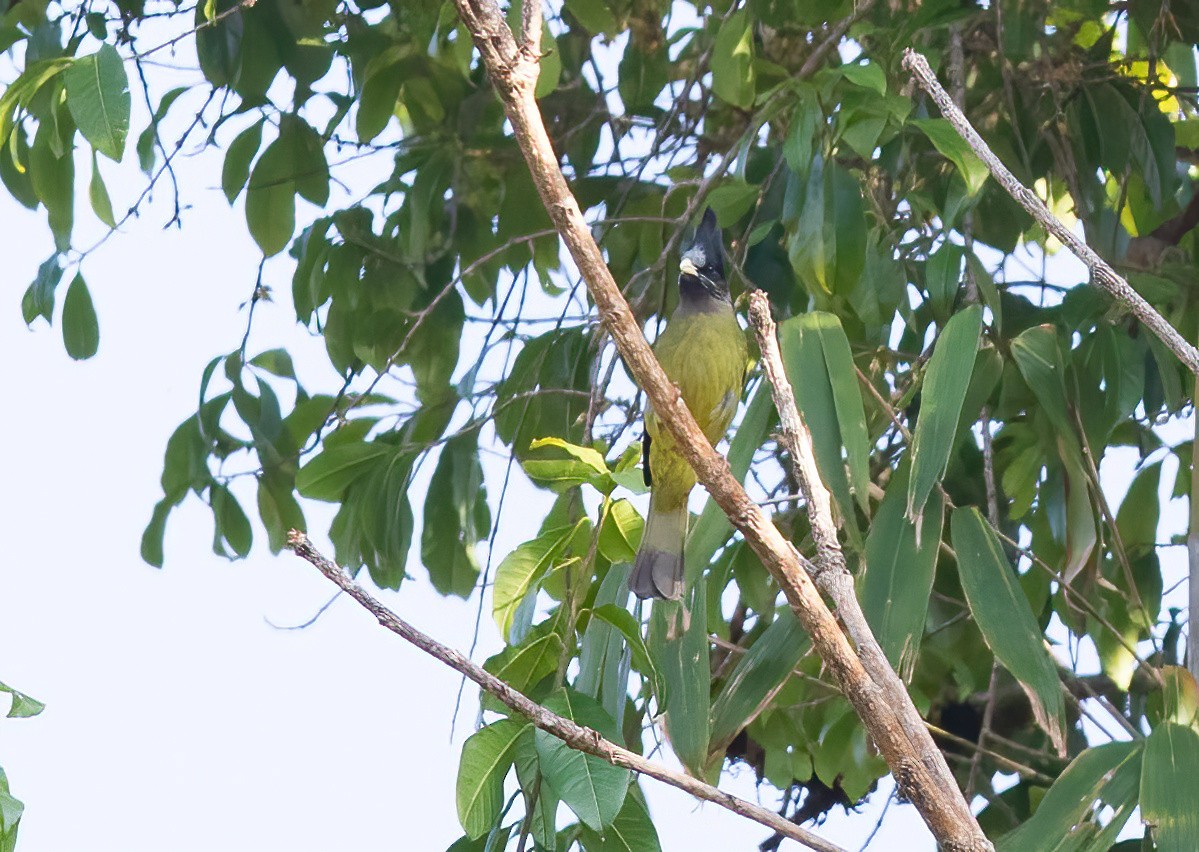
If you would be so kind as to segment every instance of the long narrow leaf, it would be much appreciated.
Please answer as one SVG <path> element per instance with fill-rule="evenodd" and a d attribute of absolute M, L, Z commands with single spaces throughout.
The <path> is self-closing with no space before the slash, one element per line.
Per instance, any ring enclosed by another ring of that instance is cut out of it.
<path fill-rule="evenodd" d="M 1040 852 L 1064 852 L 1068 850 L 1108 850 L 1108 844 L 1101 847 L 1097 844 L 1106 842 L 1112 822 L 1102 832 L 1092 819 L 1096 804 L 1101 802 L 1112 807 L 1118 814 L 1126 821 L 1136 800 L 1137 787 L 1142 775 L 1142 744 L 1130 742 L 1112 742 L 1086 750 L 1073 760 L 1045 795 L 1033 816 L 1020 827 L 1001 838 L 997 845 L 997 852 L 1023 852 L 1034 849 Z"/>
<path fill-rule="evenodd" d="M 1191 852 L 1199 848 L 1199 736 L 1194 729 L 1171 722 L 1162 722 L 1150 734 L 1145 747 L 1144 769 L 1141 774 L 1140 801 L 1142 819 L 1150 826 L 1156 848 L 1162 852 Z"/>
<path fill-rule="evenodd" d="M 925 508 L 919 529 L 906 517 L 905 508 L 908 483 L 908 466 L 904 465 L 893 479 L 874 518 L 866 544 L 866 569 L 858 591 L 859 599 L 868 622 L 892 665 L 906 678 L 910 678 L 924 631 L 941 537 L 944 511 L 943 501 L 939 494 L 933 495 Z"/>
<path fill-rule="evenodd" d="M 1055 663 L 1045 647 L 1041 631 L 1015 572 L 1004 554 L 997 537 L 975 507 L 954 509 L 951 522 L 953 543 L 957 556 L 960 579 L 977 626 L 996 657 L 1018 681 L 1029 698 L 1037 723 L 1045 730 L 1059 755 L 1066 754 L 1066 725 L 1064 701 Z"/>
<path fill-rule="evenodd" d="M 922 390 L 919 418 L 913 436 L 911 477 L 909 483 L 907 512 L 908 518 L 918 521 L 934 485 L 943 477 L 952 451 L 957 426 L 975 361 L 981 325 L 981 307 L 974 305 L 952 317 L 939 337 L 928 367 Z"/>
<path fill-rule="evenodd" d="M 722 758 L 731 741 L 762 712 L 810 647 L 810 640 L 790 608 L 786 606 L 739 660 L 712 704 L 711 715 L 709 759 Z"/>

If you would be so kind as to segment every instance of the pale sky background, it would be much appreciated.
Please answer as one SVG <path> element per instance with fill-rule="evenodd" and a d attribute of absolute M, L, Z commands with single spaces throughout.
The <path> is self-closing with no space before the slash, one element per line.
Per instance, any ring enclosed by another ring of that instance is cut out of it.
<path fill-rule="evenodd" d="M 306 622 L 333 593 L 330 583 L 289 553 L 272 557 L 257 522 L 251 558 L 233 564 L 211 554 L 211 513 L 193 497 L 172 515 L 167 531 L 165 569 L 151 569 L 138 556 L 139 538 L 157 498 L 165 440 L 195 410 L 200 372 L 209 359 L 239 345 L 260 255 L 247 234 L 240 202 L 232 211 L 217 187 L 221 159 L 210 152 L 178 161 L 186 211 L 183 230 L 160 230 L 170 213 L 169 185 L 163 183 L 141 217 L 89 258 L 83 267 L 101 320 L 100 352 L 88 362 L 70 362 L 58 327 L 27 330 L 20 316 L 20 296 L 52 248 L 44 212 L 33 214 L 0 195 L 0 252 L 5 264 L 0 318 L 0 392 L 9 409 L 0 424 L 0 445 L 7 452 L 0 503 L 7 553 L 0 575 L 0 680 L 47 703 L 41 717 L 0 721 L 0 763 L 26 807 L 18 852 L 204 850 L 443 849 L 461 834 L 453 806 L 460 745 L 476 724 L 476 690 L 470 686 L 452 739 L 451 718 L 460 678 L 381 628 L 351 601 L 342 598 L 306 631 L 280 631 L 269 625 Z M 645 788 L 665 850 L 755 849 L 767 830 L 648 779 Z M 250 352 L 287 345 L 309 390 L 336 388 L 321 342 L 296 326 L 288 298 L 293 261 L 285 255 L 267 264 L 265 278 L 278 299 L 257 308 Z M 412 581 L 379 597 L 416 626 L 464 652 L 469 646 L 478 602 L 441 598 L 432 590 L 413 550 Z M 893 805 L 871 849 L 932 850 L 931 838 L 911 805 Z M 497 543 L 497 559 L 534 532 L 526 506 L 546 498 L 516 475 Z M 838 811 L 817 832 L 853 850 L 862 846 L 891 788 L 886 780 L 869 807 L 847 818 Z M 143 188 L 130 140 L 124 164 L 101 163 L 117 211 L 125 210 Z M 88 246 L 104 231 L 89 210 L 80 185 L 75 245 Z M 323 549 L 332 507 L 306 503 L 311 535 Z M 386 154 L 357 164 L 360 180 L 376 180 L 391 167 Z M 501 647 L 494 623 L 485 614 L 477 661 Z M 743 768 L 721 786 L 754 800 L 752 772 Z M 484 455 L 485 474 L 494 501 L 503 475 L 503 461 Z M 145 106 L 134 92 L 134 132 L 145 125 Z M 253 516 L 253 490 L 234 487 Z M 1166 553 L 1168 587 L 1179 563 Z M 763 805 L 776 806 L 773 789 L 763 787 Z M 90 165 L 80 157 L 77 178 L 85 182 Z M 1127 480 L 1115 477 L 1117 501 Z M 314 211 L 301 203 L 301 222 Z M 171 84 L 155 85 L 155 100 Z"/>

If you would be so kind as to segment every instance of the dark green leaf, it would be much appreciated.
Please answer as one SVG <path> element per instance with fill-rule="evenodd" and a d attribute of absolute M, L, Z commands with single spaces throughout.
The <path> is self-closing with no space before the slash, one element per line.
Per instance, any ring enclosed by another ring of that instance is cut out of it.
<path fill-rule="evenodd" d="M 113 46 L 104 43 L 97 53 L 77 59 L 64 74 L 68 108 L 84 138 L 99 152 L 118 162 L 122 159 L 129 127 L 131 103 L 128 80 L 121 57 Z"/>
<path fill-rule="evenodd" d="M 62 329 L 64 342 L 67 353 L 72 359 L 79 360 L 90 358 L 97 353 L 99 338 L 98 321 L 88 288 L 81 275 L 77 274 L 68 287 L 64 302 L 62 320 Z"/>
<path fill-rule="evenodd" d="M 909 467 L 905 464 L 889 483 L 886 495 L 875 515 L 866 544 L 866 569 L 859 585 L 858 594 L 864 614 L 892 666 L 907 679 L 911 678 L 924 630 L 942 532 L 944 505 L 939 493 L 932 495 L 923 513 L 919 533 L 905 514 Z"/>
<path fill-rule="evenodd" d="M 580 841 L 585 852 L 661 852 L 661 847 L 655 827 L 644 804 L 635 795 L 628 795 L 623 807 L 611 825 L 601 832 L 597 832 L 585 825 L 581 826 Z"/>
<path fill-rule="evenodd" d="M 378 460 L 387 454 L 387 448 L 379 444 L 358 442 L 328 447 L 308 462 L 297 474 L 296 487 L 303 496 L 313 499 L 335 502 L 341 500 L 346 488 L 355 480 L 362 476 Z"/>
<path fill-rule="evenodd" d="M 89 199 L 94 213 L 103 223 L 111 228 L 116 228 L 116 222 L 110 198 L 102 176 L 99 169 L 96 157 L 93 150 L 91 180 L 89 186 Z"/>
<path fill-rule="evenodd" d="M 942 155 L 954 163 L 966 184 L 968 193 L 973 196 L 981 189 L 988 176 L 987 167 L 970 148 L 946 119 L 916 119 L 911 122 L 925 134 Z"/>
<path fill-rule="evenodd" d="M 214 553 L 232 558 L 245 558 L 249 553 L 252 543 L 252 529 L 248 518 L 237 500 L 228 489 L 223 486 L 213 484 L 211 491 L 211 503 L 215 522 L 214 545 Z"/>
<path fill-rule="evenodd" d="M 907 516 L 919 525 L 923 509 L 934 486 L 944 475 L 957 434 L 957 428 L 976 357 L 981 326 L 982 309 L 974 304 L 952 317 L 937 339 L 924 379 L 919 416 L 914 432 L 911 454 L 912 464 L 908 495 Z"/>
<path fill-rule="evenodd" d="M 1045 648 L 1041 631 L 1015 572 L 1008 561 L 994 532 L 975 507 L 955 509 L 952 514 L 951 527 L 961 581 L 975 622 L 995 656 L 1019 682 L 1028 697 L 1038 724 L 1048 734 L 1059 756 L 1066 753 L 1066 722 L 1064 700 L 1055 662 Z"/>
<path fill-rule="evenodd" d="M 651 681 L 660 707 L 666 707 L 668 703 L 667 688 L 665 682 L 650 655 L 641 635 L 640 625 L 627 610 L 615 604 L 606 604 L 592 609 L 592 617 L 600 619 L 618 630 L 625 640 L 631 653 L 634 665 Z"/>
<path fill-rule="evenodd" d="M 566 803 L 585 825 L 598 832 L 609 827 L 623 807 L 631 776 L 628 770 L 615 766 L 597 757 L 577 751 L 549 733 L 538 729 L 534 734 L 536 748 L 544 778 L 559 799 Z M 591 728 L 610 740 L 619 741 L 620 736 L 611 719 L 594 699 L 568 688 L 554 695 L 544 703 L 545 707 L 583 726 Z"/>
<path fill-rule="evenodd" d="M 739 10 L 724 20 L 716 35 L 711 66 L 713 74 L 712 88 L 720 98 L 737 107 L 748 108 L 752 106 L 755 98 L 754 47 L 753 33 L 748 15 L 745 10 Z"/>
<path fill-rule="evenodd" d="M 44 318 L 48 323 L 52 323 L 54 307 L 55 291 L 62 277 L 63 271 L 56 256 L 52 256 L 40 265 L 34 281 L 27 289 L 22 300 L 22 315 L 28 326 L 39 316 Z"/>
<path fill-rule="evenodd" d="M 229 145 L 223 164 L 221 181 L 223 192 L 231 205 L 248 181 L 251 162 L 260 149 L 264 121 L 258 120 L 243 130 Z"/>

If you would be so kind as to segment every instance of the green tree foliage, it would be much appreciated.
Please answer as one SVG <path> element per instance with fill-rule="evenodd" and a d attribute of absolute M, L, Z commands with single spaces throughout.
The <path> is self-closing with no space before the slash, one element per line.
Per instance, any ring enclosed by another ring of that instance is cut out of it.
<path fill-rule="evenodd" d="M 983 826 L 1009 848 L 1110 848 L 1138 803 L 1160 848 L 1197 849 L 1194 777 L 1196 687 L 1181 665 L 1179 611 L 1163 609 L 1159 492 L 1187 497 L 1193 447 L 1159 428 L 1190 408 L 1192 379 L 1165 348 L 1071 266 L 899 69 L 904 47 L 923 50 L 982 135 L 1022 182 L 1080 230 L 1189 341 L 1199 334 L 1196 304 L 1199 14 L 1184 2 L 862 0 L 571 0 L 548 4 L 538 95 L 555 150 L 629 300 L 651 333 L 672 308 L 683 212 L 710 203 L 728 237 L 733 295 L 764 288 L 781 323 L 784 355 L 828 482 L 865 610 L 968 789 L 984 797 Z M 322 340 L 339 383 L 302 386 L 286 350 L 231 351 L 201 370 L 197 408 L 166 441 L 162 494 L 141 542 L 144 559 L 160 566 L 171 510 L 190 498 L 212 507 L 217 554 L 244 558 L 259 531 L 276 553 L 313 500 L 337 505 L 329 535 L 340 562 L 389 590 L 423 574 L 442 594 L 468 596 L 481 584 L 496 523 L 519 526 L 526 543 L 494 558 L 489 599 L 506 647 L 486 667 L 559 712 L 639 750 L 653 716 L 690 772 L 710 778 L 741 761 L 809 816 L 868 797 L 886 770 L 763 569 L 712 505 L 692 525 L 685 604 L 656 606 L 646 628 L 627 591 L 628 563 L 640 536 L 636 395 L 558 242 L 453 4 L 442 0 L 205 0 L 187 8 L 153 0 L 0 0 L 0 48 L 10 60 L 0 98 L 0 180 L 17 203 L 44 212 L 55 247 L 20 301 L 26 322 L 59 322 L 69 355 L 87 359 L 104 343 L 88 284 L 74 227 L 86 215 L 115 229 L 129 215 L 114 209 L 101 169 L 132 155 L 155 187 L 187 144 L 224 150 L 218 184 L 266 258 L 286 254 L 296 321 Z M 625 772 L 569 750 L 486 701 L 486 724 L 466 742 L 456 797 L 466 837 L 453 848 L 658 849 L 642 793 Z M 740 418 L 730 457 L 801 551 L 813 546 L 760 391 Z M 499 449 L 547 492 L 545 515 L 502 511 L 503 477 L 491 477 L 480 453 Z M 1140 457 L 1128 497 L 1112 506 L 1098 474 L 1114 447 Z M 168 49 L 195 53 L 199 68 L 180 88 L 163 87 L 149 58 Z M 330 191 L 350 162 L 379 151 L 369 192 L 351 202 Z M 1119 717 L 1133 742 L 1111 743 L 1081 715 Z M 255 473 L 257 508 L 242 506 L 235 471 Z M 0 832 L 8 832 L 9 798 L 0 775 Z M 148 122 L 134 122 L 131 101 L 146 101 Z"/>

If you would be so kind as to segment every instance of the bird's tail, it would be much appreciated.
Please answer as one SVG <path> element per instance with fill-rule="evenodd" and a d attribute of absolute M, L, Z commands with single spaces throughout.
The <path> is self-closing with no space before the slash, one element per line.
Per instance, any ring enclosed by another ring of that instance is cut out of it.
<path fill-rule="evenodd" d="M 652 598 L 676 600 L 682 598 L 684 581 L 684 558 L 683 553 L 689 515 L 686 503 L 676 509 L 662 510 L 651 503 L 641 544 L 635 560 L 630 582 L 630 590 L 641 599 Z"/>

